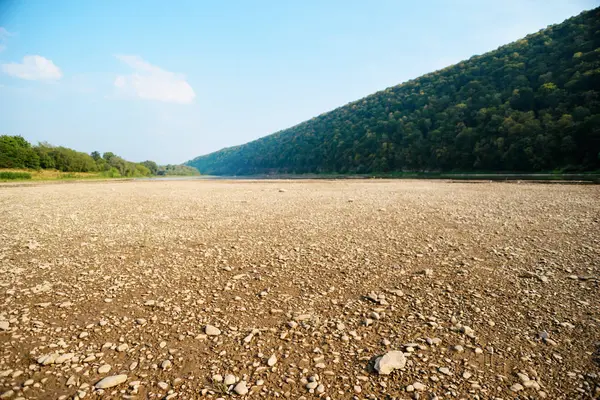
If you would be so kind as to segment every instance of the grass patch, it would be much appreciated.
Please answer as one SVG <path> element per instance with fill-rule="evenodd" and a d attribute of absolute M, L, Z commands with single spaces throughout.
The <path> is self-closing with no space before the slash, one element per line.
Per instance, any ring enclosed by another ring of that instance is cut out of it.
<path fill-rule="evenodd" d="M 31 173 L 25 172 L 2 171 L 0 171 L 0 172 L 0 180 L 28 180 L 32 179 L 32 177 Z"/>
<path fill-rule="evenodd" d="M 45 170 L 43 169 L 37 170 L 5 169 L 0 169 L 0 181 L 17 180 L 30 180 L 37 181 L 60 180 L 100 179 L 105 179 L 108 177 L 100 172 L 64 172 L 56 170 Z"/>

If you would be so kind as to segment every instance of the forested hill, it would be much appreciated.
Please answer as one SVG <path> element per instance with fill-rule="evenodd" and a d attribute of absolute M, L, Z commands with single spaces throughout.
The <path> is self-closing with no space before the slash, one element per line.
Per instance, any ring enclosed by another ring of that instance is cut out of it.
<path fill-rule="evenodd" d="M 290 128 L 243 145 L 224 149 L 186 162 L 206 174 L 304 173 L 313 172 L 370 173 L 410 170 L 513 171 L 588 170 L 600 169 L 600 7 L 493 51 L 374 94 Z"/>
<path fill-rule="evenodd" d="M 139 163 L 130 162 L 110 152 L 100 153 L 96 151 L 89 154 L 60 146 L 54 146 L 45 142 L 33 145 L 21 136 L 0 135 L 0 169 L 54 170 L 65 172 L 97 173 L 105 177 L 147 177 L 157 175 L 199 175 L 197 170 L 188 166 L 176 165 L 159 166 L 156 162 L 150 160 Z"/>

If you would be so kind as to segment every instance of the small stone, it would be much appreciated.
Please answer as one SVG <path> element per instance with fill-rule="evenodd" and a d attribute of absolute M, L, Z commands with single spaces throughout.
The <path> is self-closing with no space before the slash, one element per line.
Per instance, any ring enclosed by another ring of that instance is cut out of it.
<path fill-rule="evenodd" d="M 128 345 L 125 343 L 123 343 L 118 346 L 116 350 L 119 352 L 123 352 L 127 350 L 128 349 Z"/>
<path fill-rule="evenodd" d="M 234 388 L 233 391 L 239 395 L 243 395 L 247 394 L 249 390 L 248 390 L 246 382 L 246 381 L 241 380 Z"/>
<path fill-rule="evenodd" d="M 161 368 L 164 370 L 166 370 L 172 367 L 172 364 L 170 360 L 166 360 L 161 363 Z"/>
<path fill-rule="evenodd" d="M 425 390 L 426 386 L 423 384 L 419 382 L 416 382 L 412 385 L 416 391 L 421 391 Z"/>
<path fill-rule="evenodd" d="M 443 374 L 448 376 L 452 375 L 451 371 L 446 367 L 442 367 L 438 369 L 439 372 Z"/>
<path fill-rule="evenodd" d="M 473 338 L 475 336 L 474 334 L 474 330 L 471 328 L 467 326 L 461 326 L 460 331 L 462 333 L 469 337 Z"/>
<path fill-rule="evenodd" d="M 312 390 L 316 389 L 317 385 L 318 387 L 318 382 L 316 381 L 312 381 L 308 383 L 307 382 L 306 387 L 307 389 Z"/>
<path fill-rule="evenodd" d="M 211 336 L 217 336 L 221 334 L 221 330 L 211 325 L 206 325 L 205 330 L 206 335 Z"/>
<path fill-rule="evenodd" d="M 223 381 L 225 385 L 230 386 L 228 385 L 232 385 L 236 382 L 236 378 L 234 375 L 228 374 L 224 376 L 224 381 Z"/>
<path fill-rule="evenodd" d="M 469 379 L 472 375 L 469 371 L 465 371 L 462 375 L 463 378 L 465 379 Z"/>
<path fill-rule="evenodd" d="M 10 326 L 10 325 L 9 321 L 3 320 L 1 321 L 0 322 L 0 330 L 6 331 L 9 330 Z"/>
<path fill-rule="evenodd" d="M 42 365 L 49 365 L 54 363 L 55 361 L 59 356 L 59 354 L 57 353 L 51 353 L 53 354 L 44 355 L 38 358 L 37 362 Z"/>
<path fill-rule="evenodd" d="M 0 395 L 0 399 L 7 399 L 13 396 L 14 395 L 14 391 L 12 390 L 8 390 Z"/>
<path fill-rule="evenodd" d="M 98 368 L 98 372 L 99 374 L 103 374 L 108 373 L 111 369 L 111 365 L 105 364 Z"/>
<path fill-rule="evenodd" d="M 54 362 L 57 364 L 61 364 L 67 361 L 72 359 L 75 355 L 74 353 L 65 353 L 67 354 L 63 354 L 57 357 Z"/>
<path fill-rule="evenodd" d="M 270 367 L 274 366 L 276 364 L 277 360 L 277 358 L 275 354 L 273 354 L 267 361 L 267 365 Z"/>
<path fill-rule="evenodd" d="M 95 386 L 98 389 L 105 389 L 113 387 L 125 382 L 127 379 L 127 375 L 121 374 L 122 375 L 117 375 L 106 377 L 99 381 Z"/>
<path fill-rule="evenodd" d="M 387 353 L 383 356 L 376 359 L 374 369 L 381 375 L 389 375 L 392 371 L 396 369 L 400 369 L 404 367 L 406 363 L 406 359 L 403 352 L 399 351 L 392 351 Z"/>
<path fill-rule="evenodd" d="M 461 345 L 456 345 L 452 347 L 452 350 L 456 352 L 460 353 L 464 352 L 464 347 Z"/>
<path fill-rule="evenodd" d="M 161 381 L 156 384 L 158 385 L 160 389 L 165 390 L 167 390 L 169 386 L 166 382 Z"/>
<path fill-rule="evenodd" d="M 510 387 L 510 390 L 514 392 L 518 392 L 524 389 L 524 388 L 521 384 L 517 383 L 516 383 Z"/>

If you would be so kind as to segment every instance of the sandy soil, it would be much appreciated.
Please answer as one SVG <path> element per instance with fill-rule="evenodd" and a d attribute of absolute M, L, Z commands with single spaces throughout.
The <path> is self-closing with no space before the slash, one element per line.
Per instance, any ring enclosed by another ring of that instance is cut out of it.
<path fill-rule="evenodd" d="M 203 398 L 456 399 L 591 399 L 600 397 L 600 186 L 376 180 L 372 181 L 251 181 L 111 182 L 0 188 L 0 397 L 9 399 L 104 398 Z"/>

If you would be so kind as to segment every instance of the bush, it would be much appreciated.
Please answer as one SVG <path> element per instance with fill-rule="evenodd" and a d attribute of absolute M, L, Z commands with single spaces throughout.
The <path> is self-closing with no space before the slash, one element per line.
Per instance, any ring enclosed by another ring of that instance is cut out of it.
<path fill-rule="evenodd" d="M 0 173 L 0 180 L 23 180 L 32 179 L 32 175 L 30 173 L 24 172 L 15 172 L 3 171 L 1 172 Z"/>

